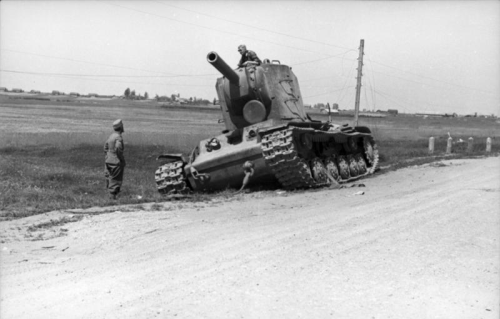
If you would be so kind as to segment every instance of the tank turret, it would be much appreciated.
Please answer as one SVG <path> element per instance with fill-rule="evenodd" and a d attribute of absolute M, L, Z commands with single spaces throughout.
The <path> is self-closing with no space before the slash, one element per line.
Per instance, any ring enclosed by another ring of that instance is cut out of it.
<path fill-rule="evenodd" d="M 207 56 L 208 62 L 214 66 L 224 77 L 218 79 L 216 85 L 218 95 L 227 129 L 232 130 L 241 128 L 271 119 L 284 120 L 307 121 L 307 116 L 305 112 L 298 82 L 290 67 L 276 63 L 264 63 L 260 65 L 252 65 L 232 70 L 216 52 L 210 52 Z"/>

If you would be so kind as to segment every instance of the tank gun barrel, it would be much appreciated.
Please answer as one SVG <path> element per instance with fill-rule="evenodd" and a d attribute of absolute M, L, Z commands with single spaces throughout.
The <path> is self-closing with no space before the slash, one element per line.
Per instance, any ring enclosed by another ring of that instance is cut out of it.
<path fill-rule="evenodd" d="M 238 85 L 239 83 L 239 77 L 234 70 L 232 70 L 229 66 L 216 52 L 212 51 L 212 52 L 208 53 L 207 58 L 208 62 L 213 66 L 232 83 Z"/>

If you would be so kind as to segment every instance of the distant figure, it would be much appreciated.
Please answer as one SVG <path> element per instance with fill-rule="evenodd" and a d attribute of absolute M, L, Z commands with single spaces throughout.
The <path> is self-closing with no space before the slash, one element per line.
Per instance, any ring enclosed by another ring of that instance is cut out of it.
<path fill-rule="evenodd" d="M 113 123 L 114 132 L 109 137 L 104 145 L 105 159 L 105 167 L 106 187 L 110 194 L 110 199 L 116 199 L 121 187 L 123 179 L 125 165 L 126 165 L 123 153 L 124 151 L 124 144 L 122 136 L 124 129 L 123 123 L 120 118 Z"/>
<path fill-rule="evenodd" d="M 242 56 L 238 64 L 238 67 L 242 67 L 246 66 L 249 62 L 254 62 L 257 64 L 255 65 L 260 65 L 262 62 L 254 51 L 248 50 L 246 49 L 246 45 L 242 45 L 238 46 L 238 51 Z"/>

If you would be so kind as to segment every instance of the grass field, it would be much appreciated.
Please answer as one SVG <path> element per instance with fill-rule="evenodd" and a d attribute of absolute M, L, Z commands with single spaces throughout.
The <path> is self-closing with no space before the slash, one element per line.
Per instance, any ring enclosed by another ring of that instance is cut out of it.
<path fill-rule="evenodd" d="M 166 200 L 156 192 L 154 173 L 158 165 L 155 158 L 162 153 L 187 153 L 202 139 L 217 135 L 224 129 L 224 125 L 217 122 L 221 117 L 218 109 L 190 107 L 163 107 L 155 103 L 125 102 L 77 103 L 32 100 L 10 99 L 0 96 L 0 217 L 5 219 L 30 215 L 58 209 L 81 208 L 131 203 L 158 202 Z M 474 156 L 485 154 L 485 141 L 488 136 L 493 139 L 493 154 L 499 153 L 498 142 L 500 138 L 500 125 L 492 119 L 459 118 L 427 119 L 418 118 L 393 117 L 389 118 L 360 118 L 360 124 L 371 128 L 379 146 L 382 166 L 398 167 L 414 159 L 421 163 L 436 160 L 428 155 L 428 136 L 436 137 L 435 154 L 438 158 L 444 155 L 449 131 L 456 141 L 460 137 L 465 140 L 472 135 L 475 139 Z M 127 164 L 122 192 L 119 201 L 110 201 L 105 190 L 103 144 L 111 132 L 111 123 L 118 118 L 122 118 L 125 124 L 125 155 Z M 463 144 L 455 150 L 454 156 L 466 156 Z M 339 124 L 353 121 L 348 118 L 333 118 Z M 312 114 L 313 119 L 327 120 L 327 116 Z"/>

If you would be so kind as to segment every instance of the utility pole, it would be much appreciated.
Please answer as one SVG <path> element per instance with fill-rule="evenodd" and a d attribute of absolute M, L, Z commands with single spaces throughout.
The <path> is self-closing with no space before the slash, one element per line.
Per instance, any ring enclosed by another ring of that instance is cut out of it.
<path fill-rule="evenodd" d="M 354 122 L 354 126 L 358 126 L 358 120 L 359 108 L 360 100 L 361 82 L 362 72 L 364 49 L 364 39 L 361 39 L 360 42 L 359 53 L 358 64 L 357 83 L 356 90 L 355 107 Z"/>

